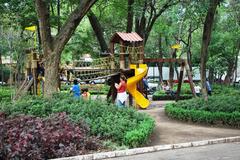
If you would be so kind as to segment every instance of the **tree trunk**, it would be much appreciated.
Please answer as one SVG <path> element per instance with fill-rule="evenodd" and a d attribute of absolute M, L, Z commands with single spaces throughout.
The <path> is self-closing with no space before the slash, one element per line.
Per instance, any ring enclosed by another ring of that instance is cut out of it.
<path fill-rule="evenodd" d="M 240 39 L 238 39 L 237 43 L 237 47 L 235 61 L 235 67 L 234 71 L 235 69 L 235 73 L 234 82 L 235 82 L 238 75 L 237 76 L 238 68 L 238 58 L 240 50 Z"/>
<path fill-rule="evenodd" d="M 55 37 L 52 37 L 51 33 L 50 14 L 50 7 L 48 1 L 42 0 L 35 0 L 36 11 L 38 16 L 40 31 L 41 38 L 41 42 L 44 54 L 45 75 L 44 96 L 46 97 L 50 97 L 53 93 L 58 91 L 59 71 L 59 66 L 60 62 L 61 54 L 66 44 L 69 40 L 76 29 L 80 22 L 86 14 L 91 7 L 97 0 L 81 0 L 78 5 L 75 9 L 69 16 L 65 23 L 62 27 L 60 31 Z"/>
<path fill-rule="evenodd" d="M 99 43 L 101 50 L 102 54 L 103 53 L 108 51 L 108 47 L 106 42 L 104 38 L 102 26 L 101 25 L 94 13 L 90 10 L 88 14 L 88 18 L 93 29 L 95 33 Z"/>
<path fill-rule="evenodd" d="M 170 64 L 169 69 L 169 84 L 171 88 L 173 87 L 173 83 L 174 71 L 173 63 L 171 61 L 170 63 L 169 66 Z"/>
<path fill-rule="evenodd" d="M 214 77 L 214 68 L 209 68 L 209 78 L 208 76 L 210 84 L 212 84 L 213 83 L 215 78 Z"/>
<path fill-rule="evenodd" d="M 192 73 L 192 55 L 191 51 L 192 43 L 192 24 L 190 24 L 190 26 L 188 36 L 188 43 L 187 56 L 187 60 L 189 67 L 189 68 Z"/>
<path fill-rule="evenodd" d="M 48 61 L 45 61 L 44 65 L 45 69 L 45 74 L 44 91 L 44 96 L 51 96 L 52 94 L 53 93 L 58 91 L 59 89 L 59 70 L 60 58 L 60 54 L 58 54 L 50 51 Z"/>
<path fill-rule="evenodd" d="M 208 97 L 207 98 L 206 82 L 206 65 L 208 54 L 208 46 L 210 42 L 212 29 L 213 24 L 214 20 L 214 16 L 216 11 L 217 5 L 219 4 L 219 0 L 211 0 L 210 3 L 207 14 L 205 19 L 203 33 L 202 41 L 201 54 L 201 62 L 200 66 L 201 80 L 203 95 L 206 101 Z"/>
<path fill-rule="evenodd" d="M 60 0 L 57 0 L 57 9 L 58 23 L 58 32 L 60 32 L 61 26 L 61 22 L 60 9 Z"/>
<path fill-rule="evenodd" d="M 161 84 L 163 81 L 163 73 L 162 66 L 163 68 L 163 63 L 159 63 L 161 62 L 157 63 L 158 68 L 159 72 L 159 83 Z M 158 47 L 159 45 L 159 58 L 163 58 L 162 45 L 162 38 L 161 34 L 159 34 L 158 43 L 159 41 Z"/>
<path fill-rule="evenodd" d="M 175 64 L 171 62 L 170 61 L 169 75 L 169 82 L 172 89 L 173 86 L 174 72 L 175 68 Z M 176 49 L 174 49 L 174 51 L 172 53 L 172 58 L 176 58 Z"/>
<path fill-rule="evenodd" d="M 225 76 L 224 83 L 229 85 L 230 84 L 232 80 L 231 80 L 233 76 L 234 72 L 235 65 L 234 67 L 235 62 L 232 62 L 232 61 L 228 63 L 228 66 L 227 75 Z"/>
<path fill-rule="evenodd" d="M 234 73 L 237 69 L 238 56 L 239 50 L 240 52 L 240 42 L 236 42 L 239 43 L 239 44 L 236 45 L 236 49 L 237 50 L 233 49 L 234 55 L 236 55 L 234 59 L 231 60 L 233 61 L 229 61 L 228 66 L 228 71 L 224 81 L 225 84 L 229 84 L 233 82 L 233 80 L 236 81 L 232 78 L 234 77 Z"/>
<path fill-rule="evenodd" d="M 2 55 L 0 50 L 0 68 L 1 78 L 1 82 L 5 81 L 4 80 L 4 76 L 3 73 L 4 75 L 3 70 L 2 59 Z"/>
<path fill-rule="evenodd" d="M 40 54 L 41 48 L 41 40 L 40 29 L 38 21 L 37 23 L 37 30 L 38 44 L 38 50 Z M 36 34 L 36 33 L 35 32 L 35 34 Z"/>
<path fill-rule="evenodd" d="M 134 17 L 133 8 L 134 0 L 128 0 L 128 10 L 127 23 L 127 27 L 126 32 L 128 33 L 132 32 L 133 24 L 133 15 Z"/>
<path fill-rule="evenodd" d="M 159 5 L 157 1 L 154 1 L 144 0 L 144 4 L 143 6 L 141 15 L 135 16 L 135 31 L 144 39 L 144 43 L 145 45 L 147 41 L 154 24 L 158 18 L 158 17 L 162 15 L 162 13 L 172 6 L 173 6 L 179 3 L 181 1 L 175 1 L 169 0 L 167 1 L 159 8 L 158 9 Z"/>

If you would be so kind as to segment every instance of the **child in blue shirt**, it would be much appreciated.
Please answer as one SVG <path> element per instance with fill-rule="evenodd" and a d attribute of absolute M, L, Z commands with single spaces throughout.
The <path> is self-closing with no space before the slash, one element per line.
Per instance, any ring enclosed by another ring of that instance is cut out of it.
<path fill-rule="evenodd" d="M 76 80 L 74 80 L 73 84 L 74 82 L 74 84 L 72 88 L 71 89 L 70 94 L 72 91 L 74 98 L 80 98 L 81 92 L 79 84 L 78 86 L 78 81 Z"/>

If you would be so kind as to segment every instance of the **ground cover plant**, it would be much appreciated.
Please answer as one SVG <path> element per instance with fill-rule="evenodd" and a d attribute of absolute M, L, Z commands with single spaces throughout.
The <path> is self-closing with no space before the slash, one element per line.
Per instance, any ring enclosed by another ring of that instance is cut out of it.
<path fill-rule="evenodd" d="M 240 95 L 240 90 L 233 87 L 234 86 L 227 85 L 223 85 L 215 84 L 212 86 L 213 90 L 213 94 L 220 95 L 218 94 L 225 95 Z"/>
<path fill-rule="evenodd" d="M 11 101 L 11 97 L 12 89 L 8 86 L 0 86 L 0 100 L 1 102 L 6 101 L 4 102 L 9 101 L 7 102 Z"/>
<path fill-rule="evenodd" d="M 65 94 L 57 94 L 51 99 L 46 99 L 39 97 L 26 97 L 23 99 L 18 101 L 14 104 L 10 103 L 4 104 L 1 105 L 1 109 L 6 115 L 11 117 L 22 114 L 28 115 L 32 115 L 40 117 L 47 117 L 54 113 L 65 112 L 73 122 L 77 123 L 83 120 L 90 127 L 90 131 L 91 135 L 99 136 L 102 140 L 109 139 L 121 145 L 125 145 L 130 147 L 134 147 L 139 146 L 145 143 L 150 135 L 154 127 L 154 120 L 148 116 L 135 110 L 131 108 L 118 109 L 114 104 L 109 104 L 106 102 L 102 102 L 100 99 L 96 101 L 80 101 L 74 100 L 70 97 Z"/>
<path fill-rule="evenodd" d="M 167 105 L 165 109 L 167 115 L 173 118 L 186 121 L 190 121 L 200 123 L 214 124 L 218 124 L 230 126 L 240 128 L 240 106 L 239 91 L 235 90 L 232 88 L 227 87 L 225 88 L 223 87 L 219 93 L 220 94 L 216 94 L 217 92 L 217 88 L 215 91 L 215 95 L 211 96 L 209 96 L 208 101 L 206 101 L 202 98 L 195 98 L 190 100 L 180 101 L 176 103 L 170 104 Z"/>
<path fill-rule="evenodd" d="M 59 113 L 45 119 L 37 117 L 32 116 L 20 115 L 15 117 L 7 118 L 3 112 L 0 115 L 0 159 L 33 159 L 37 160 L 53 158 L 71 156 L 79 154 L 85 154 L 92 150 L 96 150 L 100 147 L 97 138 L 89 136 L 89 129 L 84 122 L 74 123 L 71 122 L 68 117 L 65 113 Z"/>

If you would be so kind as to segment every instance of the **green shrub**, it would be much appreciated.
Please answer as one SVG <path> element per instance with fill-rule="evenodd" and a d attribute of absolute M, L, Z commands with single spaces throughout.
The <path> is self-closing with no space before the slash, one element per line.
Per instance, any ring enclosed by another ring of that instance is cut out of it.
<path fill-rule="evenodd" d="M 228 112 L 218 111 L 212 112 L 204 110 L 202 108 L 198 110 L 197 108 L 183 108 L 176 103 L 174 104 L 169 104 L 165 107 L 165 111 L 169 117 L 170 117 L 184 121 L 190 121 L 199 123 L 216 124 L 228 125 L 229 126 L 240 128 L 240 112 L 236 111 L 232 112 Z"/>
<path fill-rule="evenodd" d="M 12 89 L 10 87 L 6 86 L 0 86 L 0 101 L 3 102 L 10 102 L 11 101 L 11 97 Z"/>
<path fill-rule="evenodd" d="M 228 125 L 236 127 L 240 127 L 240 101 L 239 97 L 240 91 L 230 86 L 213 85 L 213 91 L 214 95 L 208 97 L 208 101 L 206 101 L 202 98 L 196 98 L 188 100 L 180 101 L 174 104 L 170 104 L 166 106 L 165 110 L 166 112 L 170 117 L 185 121 L 189 121 L 201 123 L 215 124 L 219 124 Z"/>
<path fill-rule="evenodd" d="M 16 102 L 15 104 L 11 103 L 5 104 L 0 106 L 0 110 L 11 116 L 20 114 L 24 114 L 33 115 L 41 117 L 46 117 L 53 113 L 64 112 L 68 114 L 72 121 L 77 122 L 84 120 L 90 126 L 90 130 L 91 134 L 99 136 L 104 139 L 110 139 L 115 142 L 121 145 L 122 144 L 130 146 L 135 146 L 143 144 L 147 139 L 151 133 L 154 126 L 153 119 L 146 115 L 147 114 L 140 113 L 135 110 L 131 108 L 127 108 L 121 109 L 117 108 L 114 104 L 107 104 L 107 102 L 104 102 L 99 99 L 96 101 L 91 101 L 75 100 L 71 97 L 66 94 L 57 94 L 51 99 L 45 99 L 41 97 L 26 97 Z"/>
<path fill-rule="evenodd" d="M 177 104 L 176 102 L 177 107 L 187 109 L 191 109 L 202 110 L 212 112 L 226 112 L 230 113 L 235 112 L 240 112 L 240 101 L 239 96 L 218 95 L 217 95 L 215 96 L 210 96 L 208 97 L 208 101 L 206 101 L 202 98 L 196 98 L 188 100 L 180 101 Z"/>
<path fill-rule="evenodd" d="M 192 94 L 191 87 L 190 89 L 190 84 L 188 83 L 182 83 L 181 88 L 181 94 Z M 179 84 L 175 84 L 173 88 L 174 91 L 177 91 L 178 85 Z"/>
<path fill-rule="evenodd" d="M 124 142 L 125 144 L 129 144 L 130 146 L 135 147 L 145 143 L 148 139 L 152 132 L 154 128 L 154 120 L 149 118 L 145 120 L 144 120 L 137 128 L 131 131 L 129 131 L 125 134 L 124 138 Z"/>
<path fill-rule="evenodd" d="M 212 86 L 213 90 L 213 94 L 218 95 L 229 95 L 229 96 L 231 95 L 236 96 L 240 94 L 240 90 L 233 87 L 234 86 L 219 85 L 216 84 Z"/>
<path fill-rule="evenodd" d="M 8 78 L 9 80 L 10 74 L 10 68 L 7 66 L 0 64 L 0 69 L 1 67 L 2 72 L 0 72 L 0 79 L 1 81 L 3 77 L 3 81 L 7 82 Z"/>

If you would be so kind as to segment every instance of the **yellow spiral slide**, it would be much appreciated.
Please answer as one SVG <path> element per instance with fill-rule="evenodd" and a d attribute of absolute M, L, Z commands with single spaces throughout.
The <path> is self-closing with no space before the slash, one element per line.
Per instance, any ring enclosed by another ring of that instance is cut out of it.
<path fill-rule="evenodd" d="M 145 75 L 147 74 L 148 68 L 146 64 L 140 64 L 138 69 L 137 67 L 136 69 L 136 65 L 130 65 L 130 68 L 135 70 L 135 76 L 131 77 L 127 79 L 127 88 L 128 92 L 132 95 L 135 100 L 136 103 L 142 108 L 146 108 L 148 107 L 150 103 L 149 100 L 144 97 L 137 89 L 137 83 L 142 80 Z"/>

